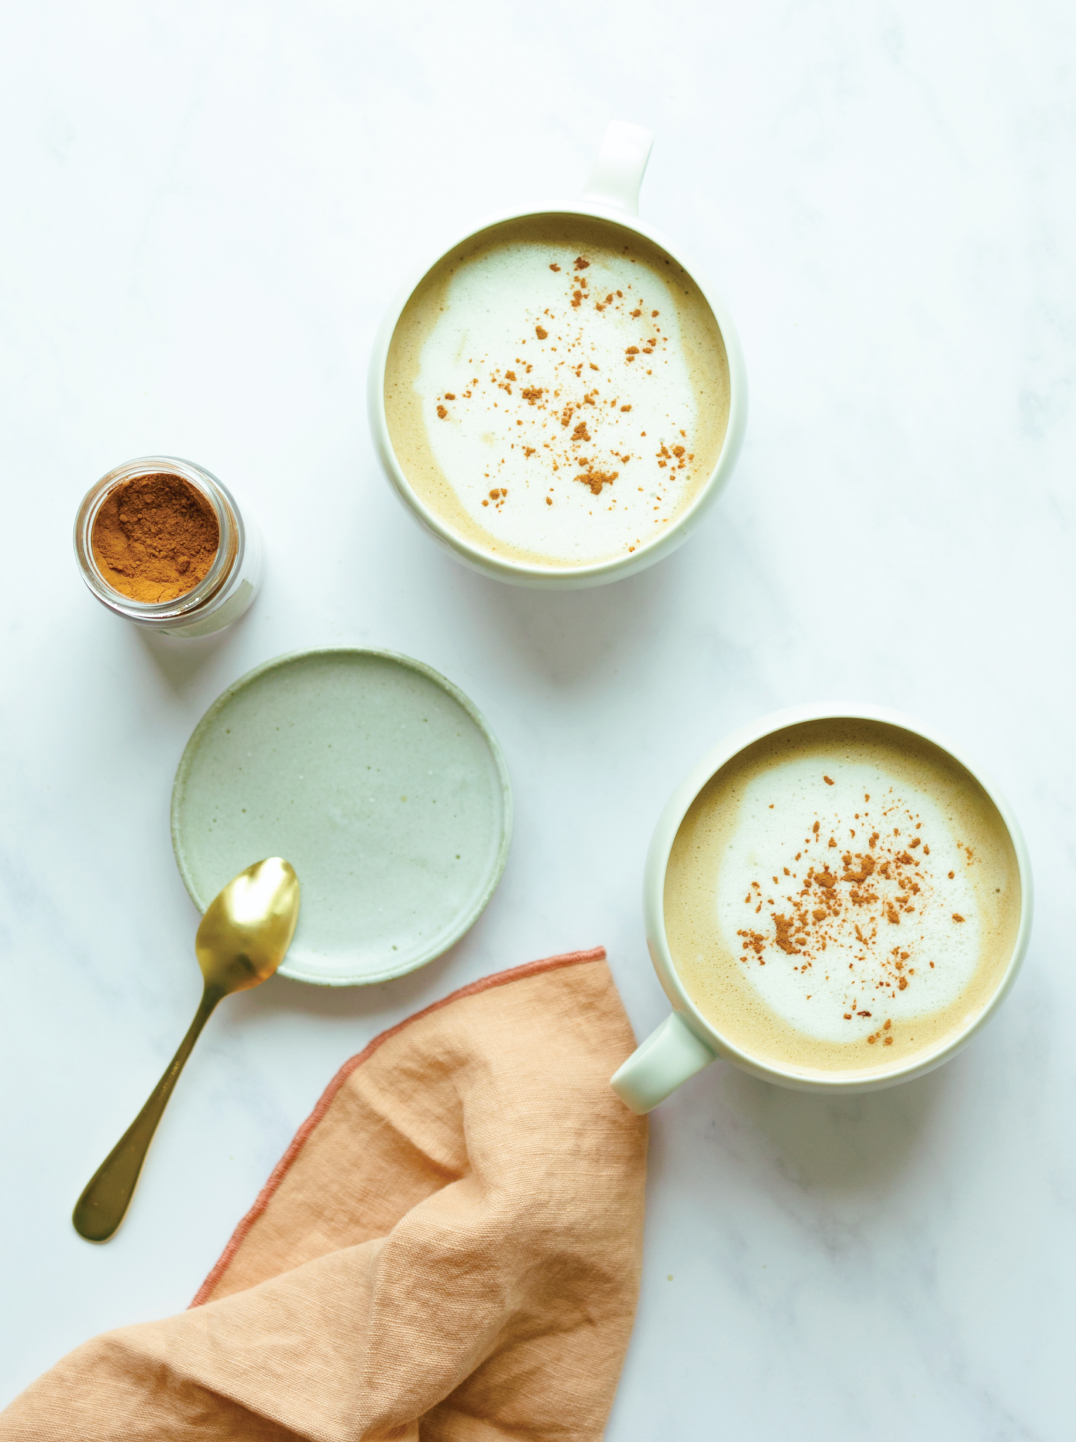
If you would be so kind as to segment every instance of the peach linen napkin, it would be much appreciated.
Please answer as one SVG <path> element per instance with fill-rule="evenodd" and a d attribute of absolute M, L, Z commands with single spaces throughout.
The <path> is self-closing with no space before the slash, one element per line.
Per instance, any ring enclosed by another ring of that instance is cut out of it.
<path fill-rule="evenodd" d="M 383 1034 L 344 1065 L 297 1136 L 186 1313 L 106 1333 L 82 1345 L 29 1387 L 0 1417 L 2 1442 L 132 1442 L 136 1439 L 353 1442 L 363 1439 L 433 1442 L 562 1442 L 600 1438 L 620 1373 L 637 1301 L 643 1226 L 646 1128 L 612 1093 L 608 1080 L 635 1044 L 602 949 L 532 963 L 470 985 Z"/>

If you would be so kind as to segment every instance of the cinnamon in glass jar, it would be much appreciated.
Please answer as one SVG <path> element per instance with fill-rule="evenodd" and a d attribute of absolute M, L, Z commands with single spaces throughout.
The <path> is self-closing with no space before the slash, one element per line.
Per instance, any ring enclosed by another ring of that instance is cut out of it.
<path fill-rule="evenodd" d="M 229 489 L 205 468 L 177 457 L 153 456 L 127 461 L 100 479 L 84 497 L 75 522 L 74 538 L 77 561 L 85 584 L 99 602 L 117 616 L 166 636 L 207 637 L 239 619 L 248 609 L 258 589 L 262 571 L 262 553 L 258 532 L 240 511 Z"/>
<path fill-rule="evenodd" d="M 220 528 L 211 505 L 184 477 L 163 472 L 128 479 L 111 491 L 95 516 L 91 534 L 92 551 L 103 579 L 122 595 L 139 602 L 160 603 L 177 599 L 192 590 L 207 575 L 219 548 Z"/>

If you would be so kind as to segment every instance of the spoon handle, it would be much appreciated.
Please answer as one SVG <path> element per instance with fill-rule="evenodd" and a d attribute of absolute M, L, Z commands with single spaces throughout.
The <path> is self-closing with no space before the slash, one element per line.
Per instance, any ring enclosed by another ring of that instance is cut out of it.
<path fill-rule="evenodd" d="M 88 1183 L 74 1209 L 72 1220 L 76 1231 L 87 1240 L 101 1243 L 109 1240 L 121 1224 L 131 1199 L 151 1141 L 178 1078 L 206 1022 L 224 993 L 218 988 L 207 985 L 194 1018 L 175 1055 L 137 1117 Z"/>

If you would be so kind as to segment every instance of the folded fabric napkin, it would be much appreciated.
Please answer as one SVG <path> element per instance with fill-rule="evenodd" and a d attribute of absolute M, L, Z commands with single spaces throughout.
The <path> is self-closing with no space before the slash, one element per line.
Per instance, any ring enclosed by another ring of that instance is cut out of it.
<path fill-rule="evenodd" d="M 70 1354 L 0 1413 L 2 1442 L 135 1442 L 139 1439 L 206 1439 L 431 1442 L 572 1442 L 601 1437 L 627 1346 L 639 1287 L 647 1130 L 609 1088 L 609 1078 L 634 1048 L 633 1034 L 600 949 L 537 962 L 478 981 L 381 1035 L 339 1071 L 185 1314 L 100 1335 Z"/>

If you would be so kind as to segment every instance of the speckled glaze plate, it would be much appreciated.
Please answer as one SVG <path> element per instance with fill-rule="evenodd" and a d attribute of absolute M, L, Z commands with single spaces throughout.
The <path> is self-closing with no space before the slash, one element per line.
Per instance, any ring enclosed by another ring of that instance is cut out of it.
<path fill-rule="evenodd" d="M 376 650 L 323 649 L 282 656 L 245 675 L 218 698 L 195 728 L 177 770 L 172 799 L 172 842 L 183 881 L 201 912 L 230 878 L 264 856 L 280 855 L 293 862 L 302 888 L 301 918 L 281 975 L 326 986 L 374 983 L 410 972 L 442 954 L 470 928 L 490 900 L 504 870 L 511 838 L 512 804 L 508 773 L 499 745 L 472 702 L 435 670 L 403 656 Z"/>

